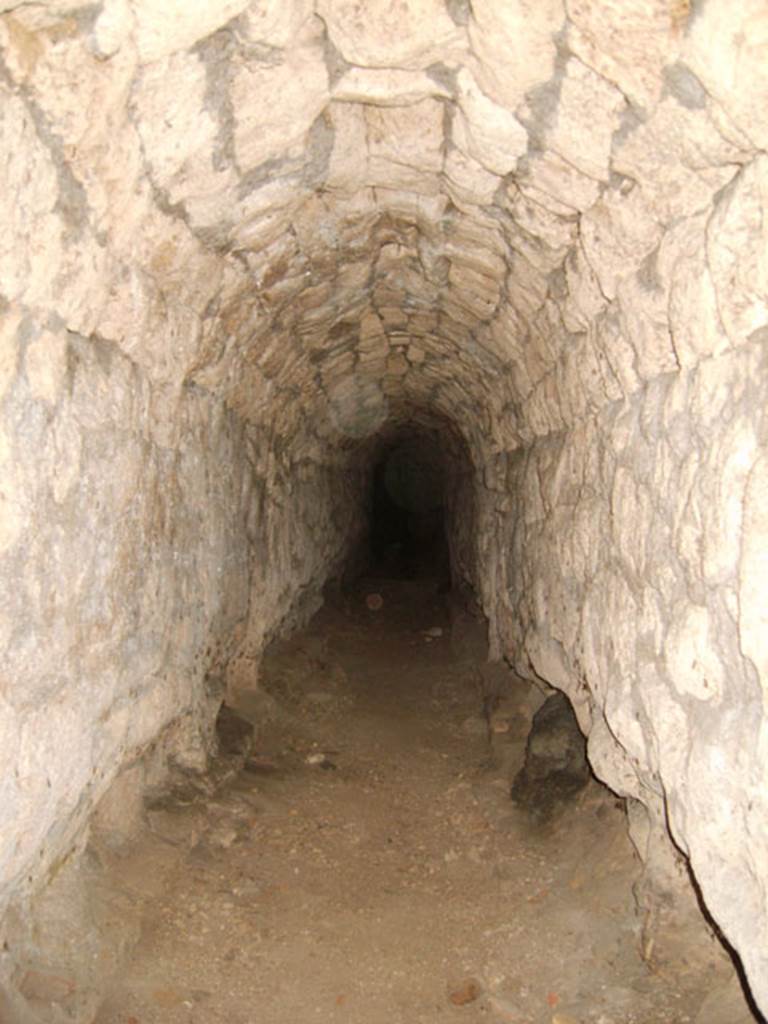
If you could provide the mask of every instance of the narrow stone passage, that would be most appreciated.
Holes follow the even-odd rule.
[[[98,1024],[286,1024],[339,1021],[351,1024],[437,1024],[500,1021],[538,1024],[677,1024],[695,1020],[705,999],[728,974],[719,947],[712,946],[711,959],[643,963],[631,888],[640,866],[628,841],[623,804],[594,780],[548,824],[536,824],[510,802],[507,770],[516,757],[514,720],[536,705],[523,681],[507,687],[507,720],[491,738],[476,679],[483,666],[466,624],[452,622],[432,580],[377,580],[329,601],[307,629],[273,646],[265,658],[256,742],[243,771],[209,799],[167,801],[148,812],[153,833],[170,844],[196,839],[167,891],[147,905],[143,942],[97,1018]]]
[[[768,1014],[768,54],[767,0],[36,0],[0,0],[0,880],[0,1024],[89,1024],[133,950],[144,908],[150,940],[114,1011],[118,1019],[303,1021],[343,1014],[363,1021],[483,1015],[491,997],[512,1000],[521,1019],[655,1020],[694,1013],[696,1024],[734,1024],[742,1010],[703,1010],[718,977],[689,970],[715,929],[763,1014]],[[558,693],[595,776],[627,803],[583,785],[544,838],[511,810],[510,787],[525,744],[518,724],[487,739],[476,664],[465,671],[453,638],[418,633],[441,623],[435,591],[387,591],[381,613],[366,609],[364,595],[313,625],[314,655],[300,636],[331,584],[360,574],[367,553],[417,581],[431,560],[444,586],[471,592],[487,623],[488,660]],[[215,725],[223,705],[250,715],[263,763],[234,783],[239,755],[220,756]],[[642,989],[637,946],[682,996],[665,1001]],[[634,920],[617,910],[611,946],[595,945],[595,907],[625,907],[634,881]],[[466,970],[483,993],[454,1012],[446,991]],[[281,676],[263,672],[264,650],[293,636]],[[625,840],[612,852],[614,816],[639,855],[635,870]],[[628,858],[613,893],[611,857]],[[329,748],[335,769],[305,758]],[[688,960],[672,948],[686,935]]]

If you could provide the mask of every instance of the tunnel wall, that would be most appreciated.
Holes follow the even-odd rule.
[[[251,580],[247,617],[236,632],[236,643],[222,674],[229,701],[236,703],[242,691],[258,689],[260,659],[265,646],[274,636],[303,626],[322,603],[322,591],[328,580],[341,581],[357,557],[366,535],[365,494],[368,478],[363,465],[343,455],[315,451],[316,462],[296,437],[292,450],[275,453],[276,441],[249,427],[247,448],[256,479],[256,493],[252,495],[248,512],[249,564]]]
[[[250,570],[244,527],[254,481],[240,453],[244,433],[236,418],[210,396],[190,388],[173,397],[154,391],[139,368],[108,341],[88,339],[29,313],[6,316],[3,337],[5,376],[2,405],[4,492],[2,547],[4,590],[2,622],[5,684],[2,691],[0,891],[5,896],[31,874],[37,880],[65,850],[120,767],[156,740],[173,723],[178,735],[168,754],[190,768],[204,765],[212,714],[202,680],[226,654],[229,635],[246,611]]]
[[[241,295],[254,291],[249,270],[195,236],[168,198],[159,193],[143,169],[142,141],[133,124],[131,89],[137,55],[133,46],[120,47],[128,26],[108,4],[101,44],[93,36],[95,9],[0,3],[0,147],[6,178],[0,197],[0,474],[0,556],[3,560],[0,629],[4,664],[0,703],[0,903],[39,887],[74,846],[81,846],[89,815],[120,770],[155,747],[163,763],[200,771],[211,751],[213,718],[226,689],[255,685],[260,647],[278,630],[296,624],[315,607],[326,575],[334,571],[361,526],[357,500],[349,500],[356,476],[339,471],[345,460],[302,434],[296,395],[289,422],[248,423],[237,403],[215,395],[216,380],[195,383],[195,373],[215,360],[227,338],[247,328],[254,314]],[[261,400],[268,401],[269,379],[261,375]]]
[[[304,457],[276,454],[274,438],[254,435],[224,404],[197,387],[183,387],[174,394],[151,385],[144,372],[111,342],[84,337],[26,313],[6,318],[3,339],[2,451],[4,476],[2,535],[4,680],[0,721],[0,898],[38,882],[79,836],[95,806],[119,771],[164,738],[166,761],[185,770],[203,771],[212,748],[212,723],[226,688],[256,687],[260,651],[275,632],[295,627],[319,606],[323,582],[340,564],[363,524],[355,474]]]
[[[760,675],[765,678],[765,605],[754,597],[764,585],[768,360],[765,345],[758,339],[738,352],[706,359],[696,369],[655,379],[630,401],[616,403],[573,431],[540,441],[511,460],[510,485],[521,496],[516,516],[501,526],[497,580],[503,599],[495,613],[499,644],[523,672],[541,677],[569,694],[588,739],[589,758],[598,775],[622,795],[638,800],[645,809],[644,823],[635,825],[642,860],[655,876],[650,885],[674,898],[681,882],[664,847],[668,831],[704,885],[706,906],[740,952],[758,990],[768,974],[766,923],[753,912],[767,899],[761,863],[767,839],[768,799],[765,786],[766,736]]]

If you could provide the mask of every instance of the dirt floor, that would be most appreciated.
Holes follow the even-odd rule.
[[[147,908],[142,943],[97,1018],[98,1024],[393,1024],[684,1024],[734,1024],[743,1019],[702,968],[651,969],[639,958],[639,928],[631,891],[639,866],[628,840],[622,804],[594,780],[549,822],[541,825],[510,801],[510,765],[518,755],[512,719],[501,725],[481,699],[477,650],[459,650],[443,598],[429,581],[375,580],[326,605],[307,630],[273,647],[266,659],[256,710],[262,722],[245,770],[202,805],[207,827],[166,892]],[[187,808],[183,800],[150,811],[151,826],[169,842],[180,841],[186,815],[202,813],[200,797]],[[514,714],[525,717],[530,695],[522,690]],[[384,600],[381,609],[369,609],[366,599],[375,592]],[[499,739],[510,742],[510,757],[499,751]]]

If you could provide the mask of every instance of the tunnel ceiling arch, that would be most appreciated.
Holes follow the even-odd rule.
[[[703,26],[686,4],[479,3],[446,5],[438,0],[401,4],[402,29],[393,38],[388,4],[338,1],[250,4],[170,5],[144,0],[134,5],[135,33],[121,4],[109,3],[83,34],[62,34],[55,45],[121,74],[95,74],[92,89],[110,87],[95,111],[95,92],[57,101],[75,153],[73,173],[89,188],[110,157],[88,145],[129,104],[131,126],[121,139],[122,173],[133,180],[145,208],[128,220],[124,216],[110,239],[117,280],[96,325],[164,381],[190,380],[224,393],[234,408],[252,419],[273,418],[273,406],[296,405],[296,396],[322,404],[376,406],[377,395],[396,393],[473,423],[482,410],[486,443],[504,450],[569,422],[722,344],[681,316],[692,293],[711,304],[733,280],[729,241],[745,227],[722,202],[718,216],[721,255],[702,268],[699,247],[708,231],[704,213],[719,193],[757,189],[766,169],[749,162],[765,140],[756,98],[768,89],[764,62],[748,47],[739,52],[738,76],[750,76],[749,96],[725,91],[712,69],[719,14]],[[194,344],[145,346],[163,306],[180,336],[199,315]],[[30,67],[16,46],[8,47],[10,69],[32,95],[46,83],[46,60]],[[752,299],[726,328],[729,343],[760,315]],[[45,18],[40,9],[7,3],[24,33]],[[125,195],[127,183],[111,182],[99,206]]]

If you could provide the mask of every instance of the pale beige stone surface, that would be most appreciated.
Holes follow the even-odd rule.
[[[479,85],[488,96],[506,108],[514,110],[530,90],[548,81],[554,75],[556,52],[556,35],[563,27],[565,19],[563,0],[516,0],[501,5],[490,0],[478,0],[472,3],[468,29],[471,46],[477,60],[474,66]]]
[[[453,141],[459,149],[482,165],[489,172],[500,175],[507,174],[515,168],[518,158],[526,152],[529,138],[523,127],[512,112],[496,103],[483,92],[468,69],[462,68],[458,76],[459,104],[460,115],[454,122]]]
[[[400,106],[418,102],[431,97],[450,97],[450,90],[425,71],[411,71],[395,68],[373,69],[352,66],[342,75],[332,89],[333,99],[342,102],[365,103],[386,106]]]
[[[64,386],[67,370],[67,340],[65,334],[48,331],[43,331],[28,341],[25,353],[25,370],[32,396],[36,399],[41,399],[52,405],[56,403]]]
[[[279,64],[269,64],[253,61],[235,70],[231,96],[234,122],[234,143],[235,155],[240,171],[245,173],[271,160],[279,161],[299,157],[302,153],[308,130],[328,102],[328,77],[322,51],[321,24],[309,22],[298,43]]]
[[[249,5],[247,0],[148,0],[131,0],[131,14],[139,58],[144,63],[150,63],[165,57],[174,52],[192,47],[197,41],[207,36],[238,15]]]
[[[570,165],[589,177],[603,181],[608,181],[612,138],[620,126],[622,113],[626,110],[626,100],[622,93],[576,58],[567,61],[559,88],[557,109],[545,119],[547,145]],[[589,137],[589,144],[585,146],[584,139]]]
[[[734,18],[733,8],[724,0],[715,0],[707,5],[701,16],[693,19],[681,53],[682,58],[700,79],[707,92],[718,102],[733,121],[756,148],[765,149],[768,138],[768,131],[763,114],[768,97],[768,26],[762,0],[747,0],[739,7],[738,18]]]
[[[388,0],[318,0],[317,11],[326,22],[331,40],[347,62],[364,67],[414,69],[426,68],[463,49],[463,33],[450,18],[441,0],[397,0],[395,6]]]
[[[690,4],[685,0],[673,3],[658,3],[651,0],[607,0],[599,4],[586,0],[566,0],[566,11],[569,19],[568,42],[580,59],[608,81],[614,83],[635,104],[645,110],[651,110],[663,92],[662,68],[673,62],[679,50],[682,36],[687,26],[690,13]]]
[[[768,694],[765,683],[768,672],[768,649],[765,644],[766,630],[768,626],[768,603],[765,599],[765,574],[768,569],[768,546],[765,542],[766,526],[766,513],[768,509],[768,465],[764,453],[752,467],[749,474],[743,512],[743,537],[739,561],[739,598],[741,610],[740,625],[740,641],[742,653],[751,660],[758,672],[763,686],[763,704],[768,703]]]
[[[43,885],[56,861],[83,842],[88,816],[118,771],[154,745],[192,770],[204,765],[220,695],[255,686],[263,644],[316,608],[325,579],[339,572],[364,531],[362,497],[377,448],[407,424],[440,433],[451,452],[465,452],[474,470],[458,482],[447,513],[455,575],[474,583],[491,623],[491,648],[570,694],[599,774],[636,802],[631,825],[652,886],[664,892],[674,844],[686,854],[707,907],[743,960],[757,1002],[768,1008],[768,867],[755,852],[766,840],[766,468],[768,304],[768,164],[764,155],[768,18],[760,1],[695,5],[631,0],[474,1],[464,19],[437,0],[352,0],[220,0],[216,3],[109,0],[99,9],[0,1],[0,401],[0,648],[0,899]]]

